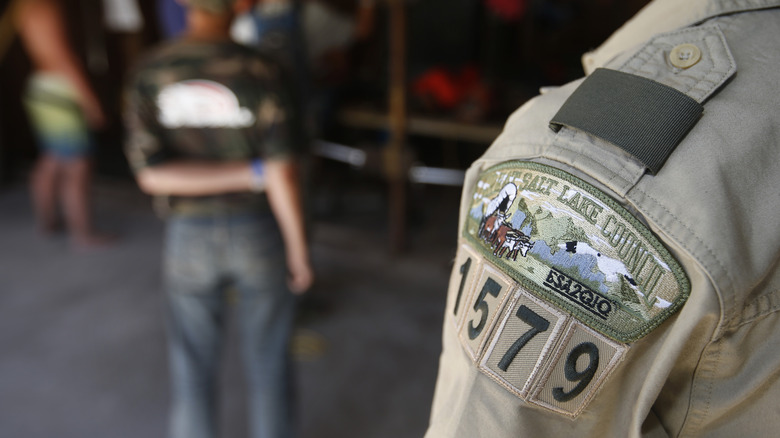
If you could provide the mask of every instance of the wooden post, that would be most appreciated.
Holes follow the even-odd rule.
[[[391,251],[396,254],[404,250],[406,245],[406,216],[407,212],[405,163],[403,161],[407,127],[406,98],[406,19],[404,0],[389,0],[390,54],[389,67],[390,71],[389,96],[389,115],[390,139],[385,156],[385,163],[389,186],[389,232]]]

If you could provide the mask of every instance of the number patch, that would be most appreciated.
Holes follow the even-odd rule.
[[[521,397],[525,398],[535,375],[541,367],[541,363],[553,346],[555,340],[567,321],[567,316],[561,312],[537,299],[524,291],[518,291],[496,330],[497,334],[492,340],[480,364],[481,370],[493,378],[512,392]]]
[[[485,265],[480,276],[466,302],[464,320],[460,329],[460,337],[467,351],[473,360],[480,356],[486,340],[491,332],[496,318],[503,306],[503,302],[509,297],[514,287],[514,282],[507,276],[491,266]]]
[[[625,351],[626,347],[611,340],[578,323],[572,325],[566,334],[560,348],[556,353],[552,365],[541,378],[540,383],[529,401],[570,416],[577,416],[595,393],[600,385],[621,359]]]
[[[464,244],[459,249],[450,280],[451,290],[449,294],[449,299],[447,307],[448,311],[448,316],[454,321],[456,328],[460,328],[464,317],[467,296],[471,290],[471,286],[475,279],[481,272],[481,268],[482,264],[481,259],[469,246]]]
[[[569,314],[533,294],[491,264],[477,257],[475,251],[464,243],[459,251],[451,278],[448,311],[455,321],[461,344],[480,370],[512,393],[524,400],[572,417],[581,412],[623,356],[627,347],[591,330]]]

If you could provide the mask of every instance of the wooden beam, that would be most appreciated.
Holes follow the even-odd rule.
[[[406,123],[406,133],[412,135],[418,135],[449,140],[464,141],[487,145],[491,144],[502,131],[503,126],[498,124],[480,124],[464,123],[443,118],[408,115]],[[369,109],[353,108],[346,108],[338,111],[337,118],[339,123],[354,128],[385,130],[390,130],[390,117],[388,113]]]
[[[387,147],[386,160],[386,169],[389,185],[389,233],[391,252],[398,254],[406,248],[406,217],[407,213],[406,188],[406,176],[404,171],[403,154],[406,141],[407,120],[406,107],[406,14],[404,0],[389,0],[390,54],[389,110],[390,141]]]

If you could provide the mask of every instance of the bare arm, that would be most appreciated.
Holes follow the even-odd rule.
[[[266,174],[268,199],[281,231],[285,246],[287,262],[291,277],[289,283],[289,287],[293,293],[300,294],[308,290],[314,280],[314,274],[310,262],[308,244],[306,239],[300,191],[300,180],[298,167],[294,162],[287,160],[270,160],[265,164]]]
[[[68,78],[78,92],[80,99],[80,105],[90,125],[94,127],[99,127],[105,124],[105,117],[98,100],[87,79],[84,71],[68,43],[59,3],[55,0],[29,0],[21,3],[17,10],[16,22],[22,41],[36,68],[45,71],[56,71]]]
[[[141,189],[146,193],[154,195],[203,196],[234,192],[244,192],[257,189],[249,161],[212,162],[204,161],[172,161],[144,168],[137,172],[136,178]]]

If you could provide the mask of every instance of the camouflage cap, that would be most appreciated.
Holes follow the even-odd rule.
[[[189,7],[199,8],[216,14],[221,14],[232,11],[232,9],[236,1],[237,0],[185,0],[185,4]]]

